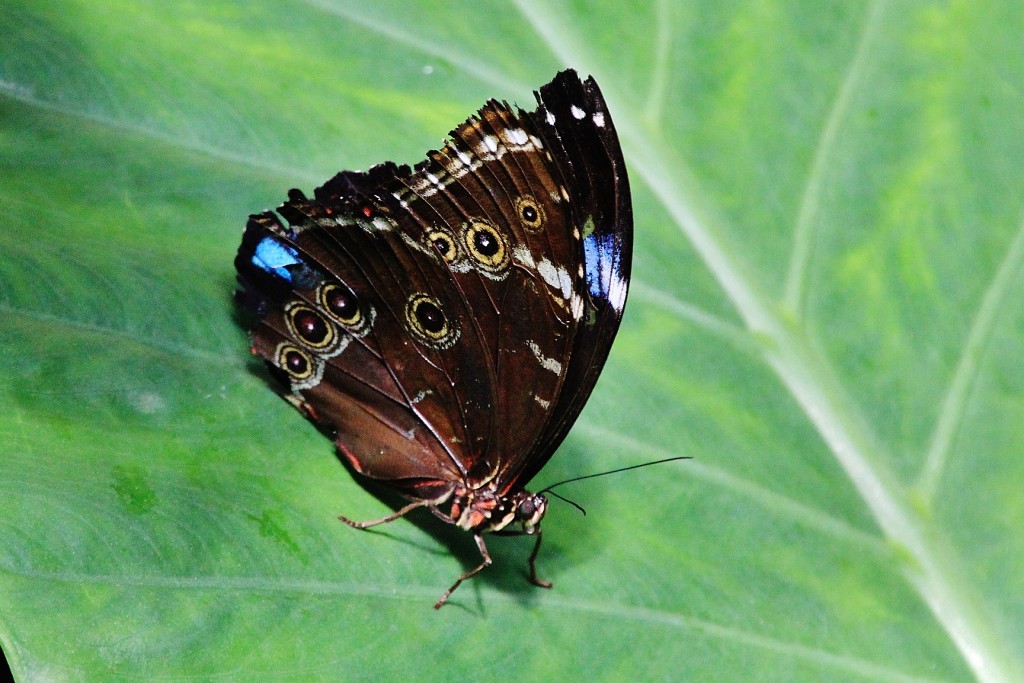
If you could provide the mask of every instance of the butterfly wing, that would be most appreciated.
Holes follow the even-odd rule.
[[[509,471],[536,452],[566,379],[565,359],[569,358],[584,309],[580,283],[581,236],[574,226],[569,196],[554,156],[548,151],[534,117],[492,100],[476,115],[452,132],[447,146],[430,154],[400,194],[403,210],[416,217],[426,231],[437,236],[446,254],[452,285],[464,298],[492,373],[492,413],[481,449],[465,453],[471,484]],[[493,239],[491,250],[482,249]]]
[[[570,223],[580,236],[565,270],[577,274],[573,286],[578,291],[584,309],[572,329],[570,348],[563,361],[562,387],[540,434],[528,456],[510,465],[503,477],[510,489],[524,487],[551,457],[574,424],[595,385],[606,360],[623,315],[631,272],[633,224],[628,176],[615,129],[601,91],[592,77],[582,82],[574,70],[562,71],[536,94],[539,106],[531,115],[557,168],[557,174],[566,189]]]
[[[574,72],[564,72],[540,91],[540,109],[528,114],[493,101],[452,133],[450,141],[413,170],[385,163],[366,173],[342,172],[316,191],[312,201],[294,190],[279,211],[287,226],[271,213],[253,216],[235,262],[243,285],[240,299],[261,318],[253,333],[253,351],[267,360],[292,402],[334,437],[340,450],[362,474],[387,480],[411,498],[434,499],[458,482],[474,484],[498,476],[506,488],[524,483],[544,464],[568,430],[593,387],[621,317],[628,277],[631,232],[628,187],[610,118],[594,82],[581,83]]]
[[[337,200],[326,194],[312,201],[293,191],[289,202],[278,210],[290,223],[287,227],[270,212],[250,219],[236,262],[244,289],[240,298],[261,317],[252,334],[253,350],[267,361],[291,401],[331,435],[355,469],[371,477],[392,481],[396,487],[414,497],[432,498],[466,477],[460,450],[472,437],[464,427],[488,418],[486,389],[466,379],[488,373],[487,365],[470,344],[458,344],[461,321],[467,316],[462,299],[447,286],[447,271],[438,259],[427,258],[411,246],[371,194],[358,193]],[[368,189],[372,183],[388,184],[404,171],[391,165],[345,178]]]

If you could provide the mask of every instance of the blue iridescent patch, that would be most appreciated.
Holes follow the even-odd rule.
[[[289,282],[292,282],[292,275],[287,266],[300,264],[297,250],[270,237],[265,237],[257,244],[252,261],[253,265],[267,272],[278,276]]]
[[[607,298],[611,288],[612,278],[616,267],[615,236],[611,233],[597,234],[591,231],[584,239],[583,244],[584,248],[586,276],[591,296],[597,298]]]

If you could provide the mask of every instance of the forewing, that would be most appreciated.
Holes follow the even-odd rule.
[[[564,439],[591,394],[606,360],[623,315],[631,271],[633,224],[628,176],[615,128],[600,90],[592,77],[582,82],[574,70],[566,70],[536,93],[539,108],[531,113],[546,147],[556,161],[560,178],[567,189],[571,223],[582,236],[573,257],[577,273],[582,266],[582,278],[575,283],[584,304],[580,324],[574,327],[571,348],[565,360],[563,386],[534,451],[521,468],[504,475],[510,488],[523,487],[544,465]]]

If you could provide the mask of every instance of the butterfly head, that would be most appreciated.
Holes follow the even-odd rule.
[[[527,491],[521,491],[511,497],[515,508],[515,521],[521,523],[525,533],[532,534],[539,525],[541,520],[546,512],[547,500],[544,495],[531,493]]]

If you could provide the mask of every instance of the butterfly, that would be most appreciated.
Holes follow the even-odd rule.
[[[339,518],[357,529],[390,522],[420,507],[472,534],[482,558],[477,566],[461,574],[434,606],[439,609],[459,585],[492,564],[484,533],[535,535],[529,566],[531,583],[551,588],[535,571],[547,498],[524,488],[549,460],[577,418],[596,383],[618,329],[626,301],[632,254],[632,211],[626,169],[613,123],[597,82],[566,69],[534,93],[538,106],[530,112],[493,100],[451,132],[445,144],[413,168],[386,161],[365,172],[341,171],[308,197],[294,188],[280,208],[250,216],[235,262],[240,285],[236,300],[255,315],[250,350],[265,360],[285,399],[330,436],[355,473],[388,484],[410,502],[392,514],[366,523]]]

